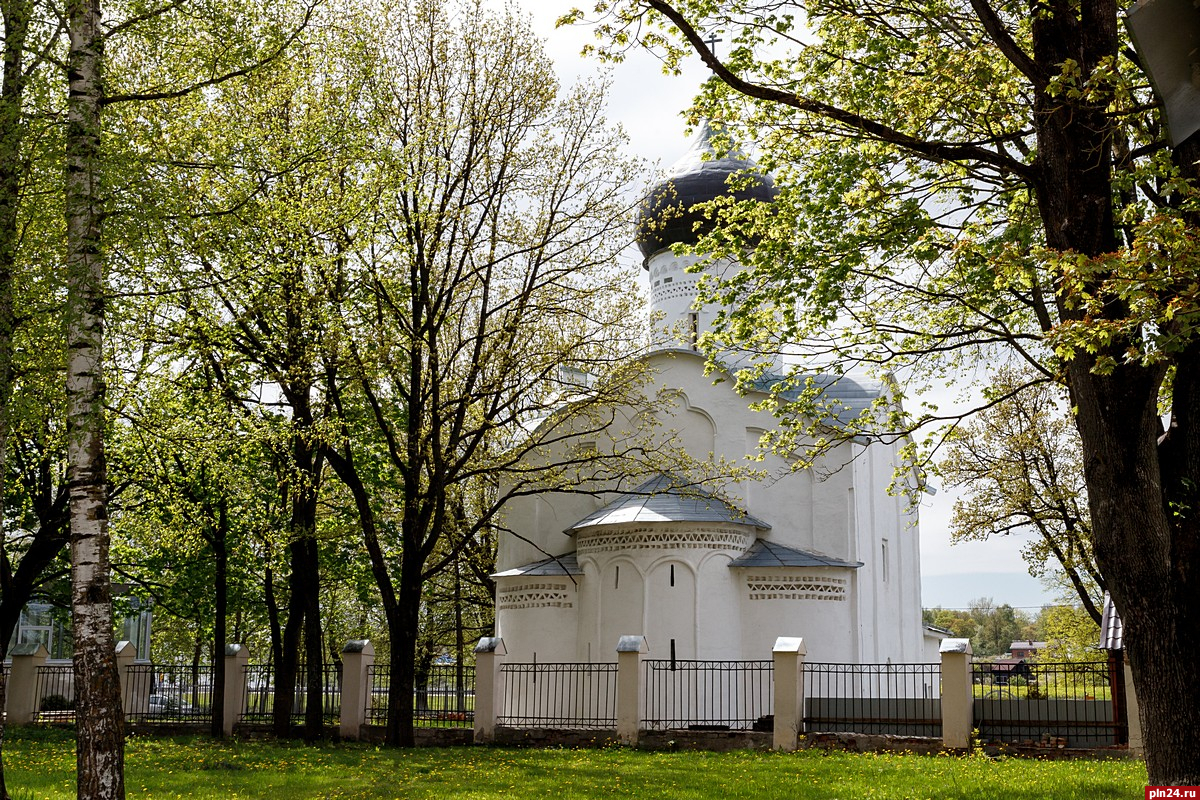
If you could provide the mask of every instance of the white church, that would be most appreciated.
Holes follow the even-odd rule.
[[[905,499],[887,493],[900,460],[900,444],[848,441],[831,452],[812,470],[795,471],[778,455],[760,454],[759,441],[775,419],[749,407],[766,395],[738,395],[731,380],[716,382],[693,343],[712,325],[717,309],[697,306],[697,274],[686,271],[698,258],[672,254],[673,243],[694,241],[697,216],[689,207],[731,192],[727,178],[756,168],[743,154],[714,157],[711,127],[703,126],[689,151],[645,198],[637,235],[650,281],[651,318],[656,320],[656,347],[644,357],[654,380],[647,390],[676,398],[657,412],[660,434],[698,461],[740,463],[758,470],[757,476],[699,488],[666,471],[629,490],[590,494],[548,493],[512,502],[498,546],[496,582],[496,635],[504,640],[510,662],[612,662],[620,635],[644,634],[651,658],[718,660],[768,659],[777,637],[804,637],[810,662],[909,663],[929,660],[921,614],[919,540],[916,516]],[[887,393],[886,385],[855,376],[817,376],[826,396],[854,415]],[[770,203],[776,193],[770,177],[754,171],[757,179],[733,194]]]

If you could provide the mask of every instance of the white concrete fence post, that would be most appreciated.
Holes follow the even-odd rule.
[[[37,672],[39,667],[44,665],[48,658],[48,652],[42,643],[22,643],[16,645],[10,650],[11,666],[7,686],[6,703],[7,725],[26,725],[32,723],[39,708],[40,699],[37,695]]]
[[[249,663],[250,653],[246,646],[239,644],[228,644],[225,649],[225,662],[223,720],[223,732],[226,737],[233,736],[234,728],[244,712],[246,701],[246,680],[245,667]]]
[[[134,694],[129,675],[130,669],[137,657],[137,650],[135,645],[127,640],[122,640],[116,643],[115,656],[118,673],[120,694],[122,701],[122,712],[127,716],[135,709],[134,700]]]
[[[361,738],[361,731],[367,720],[367,711],[371,702],[370,682],[368,672],[373,663],[375,655],[373,645],[368,639],[348,640],[342,651],[342,675],[339,734],[342,739],[356,740]]]
[[[1126,713],[1128,740],[1128,748],[1131,753],[1139,756],[1144,754],[1144,742],[1141,723],[1140,706],[1134,687],[1132,671],[1127,656],[1123,663],[1123,678],[1125,683]]]
[[[632,746],[637,744],[641,720],[642,680],[641,655],[648,652],[648,644],[644,635],[621,635],[617,644],[617,730],[618,740],[623,744]]]
[[[503,676],[501,670],[502,661],[507,652],[501,637],[481,637],[474,650],[476,657],[476,673],[474,723],[474,742],[492,742],[495,736],[496,721],[502,712],[500,705],[503,695]]]
[[[942,692],[941,701],[943,746],[947,748],[965,749],[970,748],[973,723],[972,649],[969,639],[947,638],[940,643]]]
[[[778,637],[772,650],[774,687],[773,732],[772,747],[777,750],[794,751],[799,747],[799,738],[803,732],[804,696],[804,667],[806,648],[802,637]]]

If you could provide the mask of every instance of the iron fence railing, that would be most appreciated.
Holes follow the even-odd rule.
[[[1106,663],[1045,663],[1009,660],[995,663],[975,663],[972,667],[975,723],[982,741],[1088,747],[1119,744],[1125,741],[1123,670]]]
[[[275,698],[274,671],[272,665],[247,665],[245,669],[246,699],[242,720],[251,723],[268,723],[272,721]],[[339,721],[341,698],[341,675],[334,664],[323,664],[322,669],[322,717],[325,724],[334,724]],[[293,690],[290,694],[291,702],[290,716],[294,724],[304,721],[308,698],[307,685],[307,667],[301,666],[296,673]]]
[[[941,736],[941,664],[858,664],[813,662],[804,664],[805,732],[849,732],[917,736]]]
[[[645,660],[645,704],[643,716],[643,728],[653,730],[678,729],[683,728],[698,730],[766,729],[773,710],[773,662],[769,660],[730,661],[680,660]]]
[[[76,697],[73,664],[47,664],[37,667],[35,686],[36,708],[34,722],[69,722],[75,719]]]
[[[470,665],[436,664],[426,674],[418,675],[413,697],[414,727],[471,727],[474,723],[475,691],[475,667]],[[386,725],[388,721],[388,694],[391,683],[391,672],[388,664],[373,664],[368,669],[369,700],[367,706],[367,724]]]
[[[616,700],[617,666],[612,663],[535,663],[507,663],[501,666],[503,686],[502,712],[497,715],[497,724],[512,727],[533,728],[614,729],[616,725]]]
[[[128,668],[125,690],[127,694],[126,716],[130,721],[156,723],[199,722],[212,721],[213,669],[210,665],[178,665],[134,664]]]

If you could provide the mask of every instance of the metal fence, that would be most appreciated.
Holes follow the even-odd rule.
[[[246,691],[246,700],[242,721],[261,724],[271,722],[273,718],[274,698],[274,677],[272,665],[247,665],[245,669]],[[341,690],[341,677],[335,665],[325,663],[322,667],[322,716],[325,724],[336,724],[340,718]],[[302,666],[297,671],[294,688],[291,694],[291,717],[294,724],[304,720],[307,703],[307,668]]]
[[[983,741],[1082,747],[1104,746],[1125,743],[1127,735],[1124,707],[1123,670],[1104,663],[1050,663],[1024,662],[1019,664],[975,663],[972,669],[975,723]]]
[[[848,732],[916,736],[941,736],[941,679],[940,664],[859,664],[813,662],[804,664],[805,704],[804,720],[806,732]]]
[[[129,667],[125,690],[127,694],[127,720],[154,723],[203,722],[212,720],[213,684],[213,670],[212,666],[134,664]]]
[[[415,688],[413,700],[414,727],[470,727],[474,725],[475,667],[466,665],[440,664],[433,666]],[[373,664],[368,669],[369,699],[366,716],[367,724],[384,725],[388,723],[388,693],[391,681],[390,666],[385,664]]]
[[[74,722],[76,701],[73,664],[66,664],[46,664],[37,668],[35,691],[37,713],[34,717],[34,722]]]
[[[589,729],[611,730],[616,726],[616,701],[617,665],[613,663],[538,663],[505,663],[501,667],[503,686],[502,713],[497,714],[497,724],[513,727]]]
[[[704,730],[767,729],[767,720],[773,713],[773,662],[769,660],[737,661],[671,660],[645,660],[645,707],[642,726],[649,730],[681,729]]]

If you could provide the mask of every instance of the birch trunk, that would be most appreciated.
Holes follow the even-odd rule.
[[[69,85],[65,195],[67,226],[67,257],[68,296],[66,300],[68,440],[75,685],[77,697],[77,797],[93,800],[124,798],[123,721],[115,657],[106,500],[106,468],[103,435],[104,387],[102,364],[105,306],[100,183],[103,43],[99,0],[75,0],[68,7],[70,45],[67,67]]]

